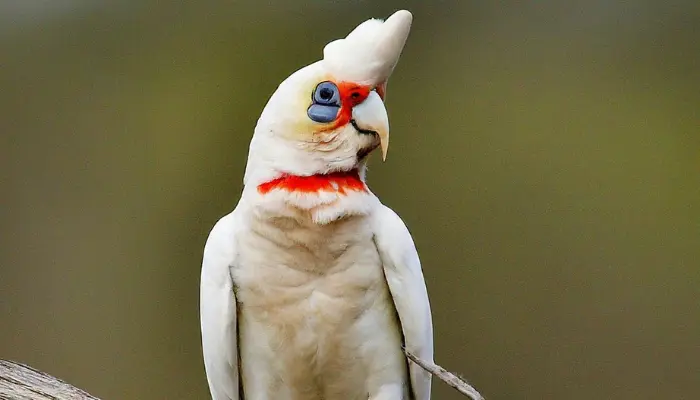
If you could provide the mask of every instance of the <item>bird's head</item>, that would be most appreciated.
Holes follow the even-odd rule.
[[[288,190],[297,184],[297,189],[315,179],[316,187],[310,185],[309,190],[320,190],[333,183],[323,177],[338,177],[343,174],[353,174],[363,181],[366,158],[376,148],[381,148],[382,158],[386,157],[389,141],[389,122],[384,102],[387,81],[396,65],[410,30],[412,16],[410,12],[403,10],[395,13],[385,21],[373,19],[363,22],[344,38],[325,45],[322,59],[297,71],[281,83],[269,100],[258,121],[251,144],[245,179],[246,187],[255,186],[260,192],[282,188],[280,179],[296,178],[295,184],[286,180]]]

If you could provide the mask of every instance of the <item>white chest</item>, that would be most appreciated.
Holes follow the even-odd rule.
[[[351,322],[387,290],[380,261],[369,226],[361,217],[326,225],[301,225],[290,220],[278,220],[273,223],[257,223],[246,236],[239,239],[238,247],[242,249],[237,267],[233,270],[238,302],[251,318],[271,326],[293,325],[310,329],[313,336],[323,324],[330,326]]]
[[[402,359],[400,352],[401,336],[394,308],[370,228],[362,216],[326,225],[303,225],[287,220],[254,224],[252,230],[236,240],[241,251],[233,275],[239,311],[239,331],[243,373],[246,378],[246,394],[263,393],[270,398],[308,399],[323,398],[367,398],[367,379],[373,360],[377,359],[384,372],[403,380],[405,368],[386,360],[396,359],[399,365]],[[328,379],[336,374],[343,379]],[[292,387],[295,393],[286,393]]]

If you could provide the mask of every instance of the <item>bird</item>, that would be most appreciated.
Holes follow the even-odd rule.
[[[428,293],[416,247],[406,224],[370,190],[366,180],[367,162],[377,148],[385,161],[389,142],[389,122],[385,102],[388,79],[394,70],[409,35],[413,17],[408,10],[398,10],[386,19],[367,19],[345,36],[324,45],[323,58],[294,72],[279,85],[262,110],[250,142],[241,195],[235,208],[215,223],[204,245],[200,286],[200,313],[203,360],[212,400],[334,400],[430,400],[431,375],[404,356],[404,349],[427,361],[433,361],[433,327]]]

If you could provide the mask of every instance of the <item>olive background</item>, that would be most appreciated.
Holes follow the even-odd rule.
[[[695,398],[700,392],[700,1],[689,0],[491,2],[487,1],[236,1],[160,2],[145,0],[13,0],[0,2],[0,354],[51,373],[106,399],[205,399],[208,395],[201,357],[198,314],[198,287],[202,249],[210,227],[238,201],[248,144],[261,109],[278,84],[295,70],[320,58],[323,47],[369,17],[385,17],[401,7],[414,12],[414,28],[388,87],[387,105],[392,127],[392,143],[386,164],[373,155],[368,180],[373,191],[404,218],[418,246],[433,307],[436,361],[469,379],[488,399],[606,399]],[[435,380],[434,399],[460,399],[461,395]]]

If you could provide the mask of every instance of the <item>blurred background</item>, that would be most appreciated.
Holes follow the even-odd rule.
[[[369,17],[385,17],[400,7],[414,12],[414,28],[388,89],[388,107],[392,124],[392,147],[386,164],[373,160],[369,177],[370,187],[408,223],[421,256],[434,312],[437,362],[469,379],[489,399],[615,399],[696,398],[700,389],[700,1],[686,0],[492,2],[488,1],[206,1],[183,4],[138,0],[4,0],[0,8],[0,358],[18,360],[58,376],[105,399],[206,399],[208,394],[200,351],[198,293],[201,252],[211,226],[238,202],[248,143],[261,109],[280,81],[297,69],[320,58],[323,46]],[[436,380],[434,399],[460,399],[459,394]]]

